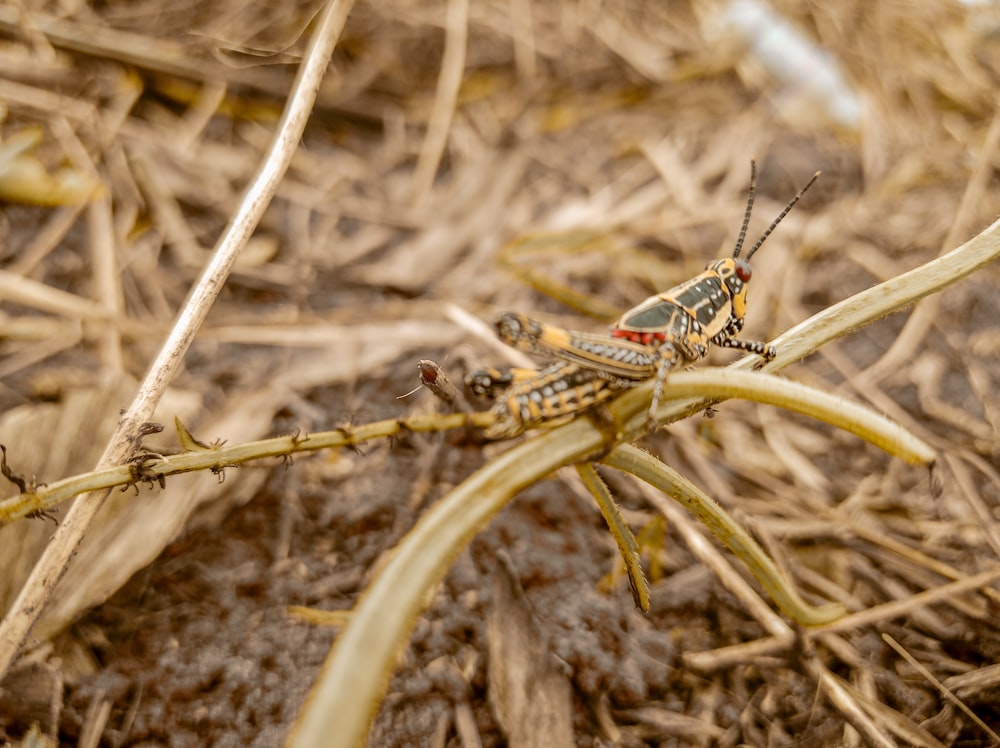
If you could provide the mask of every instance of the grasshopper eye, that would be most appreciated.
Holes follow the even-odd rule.
[[[735,269],[735,273],[739,279],[745,283],[749,282],[752,276],[752,271],[749,263],[742,259],[736,260]]]

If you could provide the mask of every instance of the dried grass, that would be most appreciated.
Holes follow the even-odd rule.
[[[495,350],[440,326],[457,308],[487,321],[499,308],[529,311],[570,326],[601,329],[495,268],[501,247],[529,235],[553,236],[552,248],[521,259],[559,282],[619,309],[689,276],[731,245],[741,214],[750,156],[757,156],[762,177],[754,225],[771,217],[814,169],[825,175],[755,258],[747,337],[765,339],[854,292],[896,275],[958,245],[996,217],[999,59],[990,11],[945,3],[780,3],[777,12],[836,59],[865,110],[857,129],[836,123],[823,98],[813,101],[764,66],[721,22],[729,3],[398,1],[356,4],[322,87],[300,150],[172,386],[175,398],[160,420],[183,410],[195,431],[236,441],[269,431],[273,414],[326,383],[376,381],[393,390],[392,365],[411,371],[420,351],[457,349],[460,359],[497,360]],[[621,744],[786,744],[796,738],[816,744],[991,744],[991,736],[950,700],[952,694],[998,730],[995,560],[1000,551],[999,270],[990,266],[958,286],[819,352],[788,375],[871,403],[941,451],[939,496],[917,472],[801,419],[729,403],[715,420],[683,424],[648,445],[749,523],[802,587],[846,603],[856,614],[822,635],[798,637],[777,617],[672,604],[670,583],[655,584],[654,621],[676,626],[681,672],[632,701],[577,677],[576,742],[598,733]],[[260,0],[242,3],[111,3],[60,14],[45,8],[0,8],[0,98],[5,108],[0,149],[25,128],[41,126],[46,136],[29,154],[51,179],[97,180],[103,191],[84,206],[4,206],[1,216],[0,438],[18,469],[48,480],[93,466],[98,445],[148,366],[262,158],[315,20],[319,3],[277,6]],[[163,548],[202,501],[214,502],[209,523],[252,496],[260,480],[216,491],[211,475],[200,489],[166,488],[174,519],[154,526],[141,511],[152,499],[120,500],[121,524],[108,525],[128,549],[96,563],[83,554],[69,577],[74,593],[57,592],[46,635],[103,598],[150,558],[134,547]],[[665,508],[671,535],[661,560],[677,581],[703,560],[738,587],[742,572],[681,513]],[[40,524],[20,524],[0,530],[0,600],[6,609],[49,534]],[[455,731],[497,739],[480,705],[456,699]],[[393,715],[382,713],[375,733],[384,744],[402,743]],[[582,230],[601,239],[561,252],[557,239]],[[380,333],[330,340],[331,331],[369,324]],[[701,737],[669,717],[676,712],[708,724]],[[910,665],[877,634],[889,637],[940,683]],[[795,719],[781,703],[805,705],[807,717]],[[644,508],[628,515],[639,526],[653,519]],[[435,335],[413,336],[415,321]],[[636,638],[651,624],[631,622]],[[169,491],[188,497],[180,510]]]

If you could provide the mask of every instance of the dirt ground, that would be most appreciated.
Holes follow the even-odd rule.
[[[417,360],[434,359],[458,381],[468,368],[509,363],[491,339],[457,323],[456,307],[487,324],[508,308],[574,329],[606,330],[602,310],[624,310],[731,252],[743,215],[752,156],[760,175],[749,235],[755,239],[816,169],[824,174],[755,256],[745,339],[769,339],[829,306],[956,248],[997,218],[999,22],[988,5],[843,3],[483,2],[355,2],[297,158],[156,416],[168,429],[147,441],[158,452],[176,451],[175,414],[204,441],[250,442],[271,435],[324,431],[446,409],[417,384]],[[376,712],[371,746],[538,745],[544,732],[500,685],[532,636],[541,674],[525,691],[569,725],[569,743],[581,746],[996,745],[1000,740],[1000,576],[927,602],[916,596],[996,568],[1000,545],[1000,270],[994,262],[911,309],[827,344],[783,375],[867,404],[902,424],[939,453],[933,475],[813,419],[734,400],[645,437],[640,444],[708,492],[754,534],[810,602],[842,601],[852,614],[900,602],[864,623],[774,643],[773,605],[741,563],[691,518],[662,512],[627,475],[600,469],[640,542],[653,596],[649,613],[636,609],[615,543],[593,501],[567,469],[523,490],[461,553],[419,618]],[[48,483],[90,470],[261,159],[313,26],[318,4],[148,2],[74,6],[40,3],[0,9],[0,149],[44,170],[1,182],[0,438],[15,470]],[[0,687],[0,741],[7,745],[164,746],[276,746],[288,738],[342,624],[309,621],[300,608],[349,612],[396,546],[428,508],[508,446],[456,431],[373,440],[356,448],[308,453],[118,491]],[[0,527],[0,608],[7,612],[54,529],[39,517]],[[739,32],[737,14],[774,13],[760,26]],[[90,179],[104,188],[83,205],[70,198]],[[16,145],[37,126],[42,138],[24,151]],[[585,310],[551,284],[582,294]],[[843,93],[822,76],[839,69]],[[767,610],[747,605],[747,586]]]

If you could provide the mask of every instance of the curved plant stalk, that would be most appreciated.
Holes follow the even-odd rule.
[[[494,515],[522,489],[540,480],[559,467],[583,460],[601,447],[606,437],[584,418],[520,444],[485,465],[428,510],[395,549],[391,557],[360,598],[346,627],[338,638],[285,745],[304,748],[363,745],[391,671],[435,585],[442,580],[452,562],[475,534],[482,530]]]
[[[621,554],[629,581],[635,605],[647,613],[650,606],[650,597],[649,584],[642,570],[640,552],[638,542],[622,516],[612,495],[591,462],[576,464],[577,471],[587,489],[595,499]]]
[[[453,559],[502,507],[522,489],[562,466],[583,461],[609,450],[624,437],[584,418],[579,419],[519,444],[483,467],[431,508],[399,544],[388,562],[359,600],[352,617],[335,644],[286,745],[301,748],[319,745],[352,746],[362,744],[393,666],[409,638],[416,618],[435,585],[442,580]],[[713,509],[694,509],[744,559],[783,608],[812,625],[828,621],[843,613],[841,606],[813,608],[798,597],[751,538],[720,510],[710,499]],[[750,390],[764,392],[801,412],[817,412],[815,402],[822,393],[802,385],[788,389],[786,379],[746,371],[738,380],[767,380],[770,384]],[[608,404],[607,417],[616,424],[643,424],[646,419],[650,385],[645,385]],[[721,396],[713,392],[717,372],[698,370],[670,376],[664,389],[664,399],[704,392],[717,401]],[[886,419],[872,418],[873,443],[890,446],[901,453],[920,449],[902,445],[897,427]],[[742,394],[737,387],[726,394]],[[925,447],[924,457],[934,455]]]
[[[389,419],[355,427],[344,427],[324,432],[282,436],[236,445],[204,445],[195,440],[180,421],[174,420],[183,452],[171,455],[141,453],[131,463],[73,476],[0,500],[0,527],[31,515],[46,511],[84,492],[164,479],[172,475],[203,470],[221,471],[258,459],[284,457],[326,449],[357,445],[376,438],[393,437],[408,432],[434,432],[460,428],[487,428],[495,418],[491,412],[421,415],[403,419]],[[934,450],[893,421],[858,404],[783,378],[755,373],[707,367],[698,371],[673,373],[665,389],[666,395],[675,399],[699,396],[715,401],[735,397],[771,404],[808,415],[853,433],[911,464],[927,464],[934,459]],[[639,408],[648,397],[648,386],[631,391],[619,399],[623,404],[614,410],[625,414]],[[669,412],[673,407],[672,401],[664,403],[662,410]]]
[[[912,270],[885,281],[825,309],[786,331],[772,342],[777,348],[777,357],[762,367],[764,371],[775,371],[810,354],[826,343],[900,310],[963,279],[977,270],[1000,257],[1000,219],[961,246]],[[738,363],[742,369],[753,363],[745,360]]]
[[[449,562],[517,490],[563,464],[569,464],[610,445],[613,440],[581,417],[569,424],[518,445],[483,468],[429,510],[397,548],[394,555],[359,600],[351,620],[335,644],[286,744],[295,748],[318,746],[356,746],[363,742],[394,662],[405,645],[424,600],[446,572]],[[772,372],[811,353],[824,343],[904,307],[965,277],[1000,255],[1000,220],[958,249],[908,273],[867,290],[812,317],[776,339],[778,357],[764,366]],[[650,384],[613,401],[607,408],[616,423],[628,423],[628,431],[614,440],[638,434],[646,416],[642,393],[648,402]],[[705,407],[711,399],[701,398],[663,404],[656,417],[662,425]],[[759,359],[751,356],[735,364],[736,369],[752,367]],[[671,380],[667,382],[664,397],[670,397]]]
[[[309,434],[283,436],[237,445],[200,445],[188,432],[184,425],[175,419],[175,426],[184,452],[174,455],[141,454],[133,462],[66,478],[0,501],[0,527],[25,517],[52,509],[58,504],[84,492],[164,479],[171,475],[202,470],[219,471],[258,459],[288,456],[323,449],[357,445],[375,438],[396,436],[405,432],[430,432],[466,427],[485,428],[495,419],[491,412],[468,414],[426,415],[375,422],[365,425]],[[673,373],[664,391],[671,398],[703,397],[714,401],[734,397],[775,405],[811,416],[854,434],[911,464],[926,464],[934,460],[933,450],[893,421],[858,404],[798,383],[771,375],[707,367],[696,371]],[[641,405],[649,397],[647,385],[618,398],[628,405],[634,400]],[[665,402],[660,413],[671,413],[673,402]],[[602,512],[612,528],[613,521],[602,506]],[[638,429],[645,420],[633,419]]]
[[[731,398],[739,398],[777,406],[812,417],[853,434],[910,464],[927,465],[935,460],[935,452],[930,446],[890,419],[858,403],[785,378],[761,372],[746,372],[728,368],[707,367],[699,370],[672,373],[665,388],[676,399],[698,397],[715,402]],[[651,385],[645,385],[622,396],[648,402]],[[658,416],[672,414],[675,402],[662,405]]]
[[[777,372],[790,364],[805,358],[823,345],[913,304],[927,296],[947,288],[1000,257],[1000,220],[998,220],[959,247],[910,271],[869,288],[823,310],[794,326],[771,341],[777,350],[776,358],[762,365],[759,356],[747,356],[726,368],[745,370],[758,367],[763,372]],[[706,398],[678,400],[663,407],[658,412],[657,421],[662,425],[676,421],[706,407],[711,402]],[[643,426],[637,421],[630,433],[640,434]]]
[[[632,445],[625,444],[616,448],[602,460],[604,464],[632,474],[666,494],[683,505],[716,535],[719,540],[742,560],[781,610],[798,623],[808,626],[826,625],[846,614],[846,608],[841,604],[833,603],[816,607],[807,603],[784,577],[778,568],[753,539],[720,505],[678,473],[648,453]]]

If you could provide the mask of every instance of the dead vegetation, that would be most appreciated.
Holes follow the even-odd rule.
[[[504,359],[496,344],[455,324],[455,306],[488,323],[503,308],[594,331],[603,327],[524,281],[524,270],[594,299],[594,313],[626,308],[728,253],[739,225],[751,155],[761,168],[755,227],[767,222],[813,170],[825,174],[755,259],[746,334],[768,339],[825,307],[956,247],[996,218],[998,21],[988,8],[944,3],[781,3],[762,27],[751,3],[430,2],[355,3],[289,170],[153,418],[168,425],[176,414],[203,439],[235,442],[372,421],[436,407],[426,393],[407,399],[420,357],[441,361],[451,373]],[[937,492],[926,475],[844,435],[768,407],[726,402],[712,420],[694,416],[643,444],[731,510],[808,596],[881,612],[807,634],[789,628],[758,595],[743,568],[678,507],[611,472],[604,474],[645,549],[654,605],[646,617],[635,610],[600,515],[568,476],[534,484],[470,544],[418,622],[373,726],[372,745],[855,745],[995,745],[1000,728],[996,572],[1000,550],[999,269],[991,265],[946,291],[828,346],[785,375],[869,403],[939,450]],[[44,482],[92,469],[260,164],[322,7],[312,4],[138,2],[79,7],[14,4],[0,8],[1,196],[0,437],[17,472]],[[433,502],[504,446],[411,435],[353,452],[302,459],[286,470],[253,468],[170,478],[165,489],[113,494],[43,612],[0,690],[0,738],[20,741],[33,721],[51,738],[78,745],[276,745],[286,738],[334,633],[288,617],[288,605],[349,610],[389,551]],[[7,612],[54,530],[36,519],[0,528],[0,607]],[[787,23],[829,57],[805,57],[781,23]],[[846,93],[822,83],[826,64],[839,66]],[[520,269],[520,279],[496,264],[505,245]],[[146,438],[150,450],[176,449],[165,436]]]

